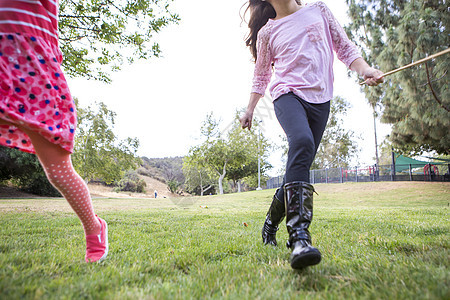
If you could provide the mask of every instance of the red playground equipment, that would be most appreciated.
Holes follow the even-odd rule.
[[[439,171],[437,166],[432,164],[427,164],[424,166],[424,170],[425,180],[427,180],[430,176],[439,175]]]

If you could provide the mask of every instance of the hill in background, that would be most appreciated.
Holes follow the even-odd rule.
[[[145,193],[119,192],[113,191],[113,188],[98,184],[90,184],[89,187],[91,194],[95,197],[129,198],[131,197],[146,198],[154,198],[155,196],[154,192],[157,191],[157,198],[171,198],[181,196],[170,192],[168,186],[168,181],[175,180],[181,184],[183,184],[185,180],[182,170],[183,157],[153,158],[141,157],[142,161],[142,165],[137,170],[140,178],[146,182]]]
[[[138,170],[138,174],[150,177],[167,184],[170,180],[175,180],[182,184],[186,181],[182,169],[183,161],[183,157],[173,157],[157,158],[153,158],[141,157],[142,161],[143,161],[142,166]]]

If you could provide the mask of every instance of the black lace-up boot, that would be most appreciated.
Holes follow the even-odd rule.
[[[279,190],[278,188],[273,197],[273,200],[266,217],[262,230],[262,235],[263,243],[272,245],[277,247],[276,234],[278,230],[278,226],[282,221],[285,215],[285,207],[284,202],[280,201],[277,196]]]
[[[292,249],[292,252],[290,256],[290,264],[293,269],[301,269],[308,266],[318,264],[321,260],[321,254],[318,249],[314,248],[311,244],[311,238],[308,229],[313,217],[313,194],[315,191],[311,184],[304,182],[290,182],[284,186],[286,207],[286,223],[289,236],[289,240],[287,244],[288,248]]]

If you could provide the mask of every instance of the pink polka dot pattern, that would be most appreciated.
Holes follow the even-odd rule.
[[[61,53],[57,46],[52,45],[40,37],[34,37],[17,34],[0,34],[0,119],[19,125],[38,133],[46,139],[72,153],[74,136],[76,125],[76,108],[60,66],[62,59]],[[29,138],[24,132],[14,126],[0,125],[0,145],[16,148],[26,152],[35,153]]]
[[[49,180],[53,186],[58,189],[68,202],[79,218],[83,225],[86,235],[94,234],[98,234],[101,226],[94,212],[90,195],[87,185],[84,181],[75,171],[70,160],[66,161],[61,161],[53,163],[45,167],[44,169]]]

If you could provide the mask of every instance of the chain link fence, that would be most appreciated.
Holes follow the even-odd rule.
[[[412,164],[406,165],[389,165],[371,166],[364,168],[360,168],[356,167],[351,169],[345,168],[316,169],[310,171],[310,180],[311,184],[324,183],[364,182],[385,181],[429,181],[450,182],[450,164],[438,163],[431,163],[424,166]],[[273,177],[267,180],[266,189],[278,188],[282,185],[283,175],[277,177]]]

